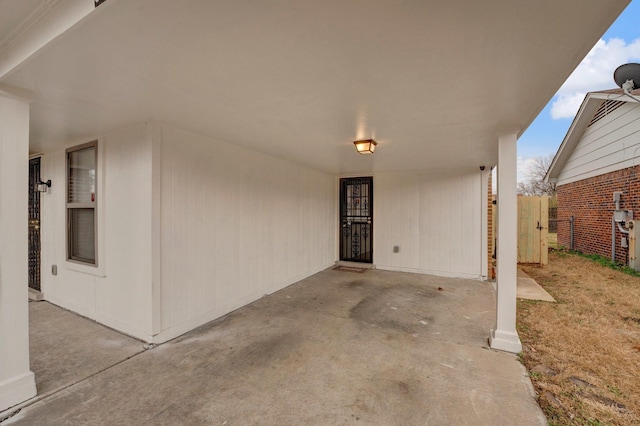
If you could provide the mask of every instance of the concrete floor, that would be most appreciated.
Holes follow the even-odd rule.
[[[31,360],[41,398],[4,421],[1,425],[114,424],[207,424],[230,425],[264,424],[505,425],[545,425],[545,419],[537,405],[526,372],[514,355],[486,349],[486,340],[495,315],[495,296],[490,283],[374,270],[363,273],[326,270],[165,344],[145,351],[142,343],[44,302],[31,302]]]

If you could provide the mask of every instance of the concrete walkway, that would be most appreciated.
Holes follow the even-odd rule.
[[[538,300],[550,302],[556,302],[554,298],[532,278],[522,270],[518,268],[517,275],[517,298],[532,300]]]
[[[495,315],[495,296],[491,283],[371,270],[364,273],[326,270],[161,346],[144,351],[142,343],[44,302],[31,302],[32,365],[40,395],[1,425],[113,424],[256,425],[286,424],[483,425],[545,425],[545,419],[537,405],[528,376],[515,355],[486,349],[486,340]]]

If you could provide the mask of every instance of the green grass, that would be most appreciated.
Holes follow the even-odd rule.
[[[607,385],[608,390],[612,393],[617,397],[622,397],[623,395],[623,394],[620,389],[617,388],[617,387],[609,385]]]
[[[586,254],[579,251],[567,251],[572,254],[573,254],[589,259],[602,266],[615,270],[620,271],[628,275],[635,276],[640,276],[640,272],[636,271],[632,268],[620,263],[613,262],[608,258],[600,255],[594,254]]]

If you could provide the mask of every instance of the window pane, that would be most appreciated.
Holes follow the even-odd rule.
[[[95,147],[90,147],[68,153],[69,168],[68,175],[69,179],[68,198],[68,203],[86,203],[95,201],[96,186]]]
[[[70,232],[70,258],[75,259],[88,261],[95,264],[95,220],[94,209],[90,208],[74,208],[69,210]]]

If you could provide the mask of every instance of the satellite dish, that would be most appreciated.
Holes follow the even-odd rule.
[[[626,81],[633,80],[635,86],[631,90],[636,88],[640,88],[640,63],[629,63],[620,66],[615,70],[613,76],[614,80],[618,86],[622,88]]]

